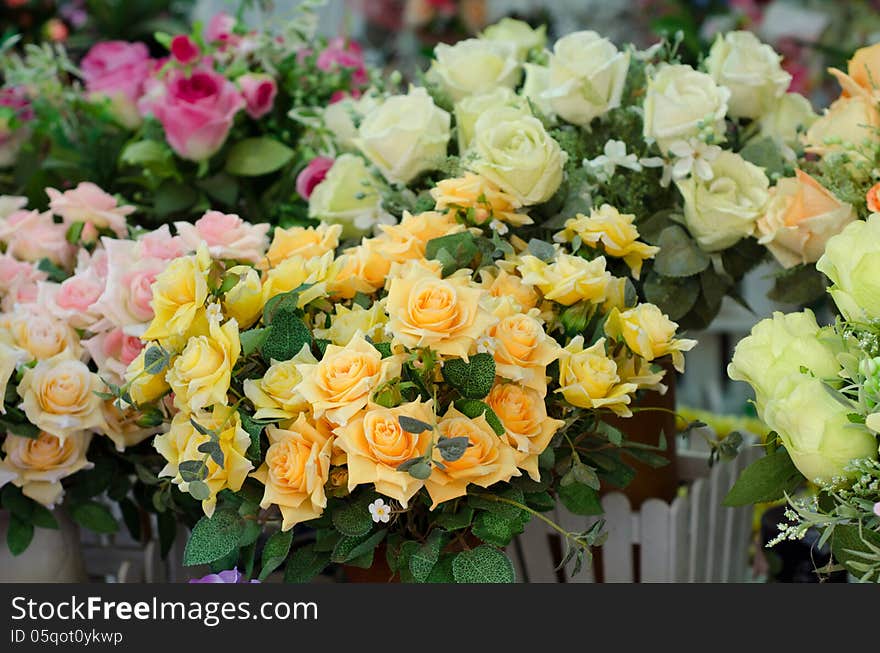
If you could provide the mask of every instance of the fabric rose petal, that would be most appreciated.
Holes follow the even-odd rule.
[[[218,151],[225,141],[237,113],[246,106],[246,101],[234,84],[222,75],[210,69],[200,67],[187,76],[184,70],[172,69],[164,81],[164,93],[151,101],[150,110],[163,125],[169,145],[183,158],[195,161],[205,160]]]

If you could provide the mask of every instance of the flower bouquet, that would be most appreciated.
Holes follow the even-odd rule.
[[[368,224],[376,214],[455,207],[461,197],[485,197],[484,205],[461,215],[470,224],[487,227],[500,235],[515,226],[520,238],[566,243],[581,258],[599,260],[604,255],[612,273],[630,278],[638,295],[687,328],[704,328],[716,315],[726,294],[738,298],[737,283],[766,253],[754,236],[768,208],[775,181],[791,170],[801,147],[798,134],[814,117],[805,98],[786,92],[791,76],[780,67],[780,56],[747,32],[720,35],[699,70],[679,62],[676,43],[662,43],[641,52],[630,45],[621,49],[594,32],[577,32],[560,37],[551,51],[545,50],[545,33],[510,19],[485,30],[481,37],[438,46],[422,84],[399,93],[368,91],[325,108],[322,122],[335,143],[334,164],[309,199],[309,215],[330,221],[342,215]],[[529,214],[514,225],[506,217],[519,211]]]
[[[143,42],[108,41],[95,44],[76,65],[61,47],[26,45],[22,55],[14,51],[15,39],[6,40],[2,62],[3,90],[0,105],[6,107],[0,126],[0,164],[13,167],[0,181],[2,191],[27,195],[34,207],[44,201],[42,191],[45,186],[64,187],[86,180],[136,203],[140,223],[153,228],[171,219],[195,220],[210,207],[244,215],[257,222],[291,223],[306,218],[296,174],[315,154],[304,117],[314,105],[322,107],[347,95],[358,95],[369,80],[359,46],[340,38],[325,42],[312,36],[317,19],[313,2],[305,2],[279,30],[269,25],[253,32],[228,14],[220,14],[188,34],[156,33],[155,38],[168,52],[154,58]]]

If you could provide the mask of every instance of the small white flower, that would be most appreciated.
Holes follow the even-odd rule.
[[[380,522],[385,523],[389,522],[391,515],[391,507],[385,504],[383,499],[379,498],[370,504],[368,508],[374,523],[378,523]]]
[[[506,235],[509,231],[508,226],[504,223],[496,219],[494,219],[489,223],[489,227],[500,235]]]
[[[598,156],[591,160],[585,160],[584,165],[591,167],[597,171],[597,174],[607,179],[613,174],[616,167],[623,167],[635,171],[640,171],[641,167],[638,158],[635,154],[626,154],[626,145],[623,141],[615,140],[608,140],[603,148],[604,154]]]
[[[719,146],[711,145],[696,139],[692,139],[689,141],[679,140],[672,143],[669,147],[669,151],[676,159],[672,169],[672,178],[677,179],[683,179],[692,173],[704,181],[710,181],[714,174],[711,167],[711,162],[715,160],[722,150]]]
[[[662,168],[661,186],[664,188],[668,187],[672,178],[672,166],[661,157],[650,157],[640,159],[640,164],[646,168]]]
[[[476,346],[478,353],[486,353],[495,354],[496,342],[494,338],[484,334],[476,340]]]

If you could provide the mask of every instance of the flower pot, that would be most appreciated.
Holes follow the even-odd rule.
[[[58,529],[35,528],[33,538],[27,549],[17,556],[13,556],[5,544],[10,515],[7,511],[1,511],[0,516],[0,539],[3,543],[0,547],[0,582],[83,582],[87,581],[78,528],[61,510],[52,512],[60,525]]]

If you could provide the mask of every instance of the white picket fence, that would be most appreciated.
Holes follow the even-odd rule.
[[[628,498],[620,492],[609,493],[602,498],[607,539],[598,556],[575,577],[556,569],[560,553],[559,535],[541,520],[532,520],[511,550],[517,563],[520,580],[528,582],[595,582],[598,577],[605,582],[742,582],[749,579],[749,551],[752,529],[752,511],[750,507],[728,508],[722,505],[723,499],[742,469],[760,455],[758,447],[747,447],[734,461],[715,464],[710,470],[704,452],[681,452],[677,462],[683,479],[691,481],[682,494],[669,503],[658,499],[647,499],[637,511],[633,511]],[[577,516],[559,507],[553,514],[555,522],[570,532],[585,531],[597,518]]]

